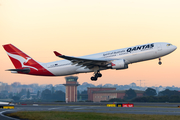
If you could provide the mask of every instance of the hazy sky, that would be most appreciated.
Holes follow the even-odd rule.
[[[129,65],[129,69],[125,70],[110,70],[102,71],[103,77],[98,79],[98,81],[94,82],[90,80],[92,73],[82,74],[77,75],[79,83],[88,82],[96,85],[109,83],[114,84],[129,84],[133,82],[137,83],[139,86],[139,80],[145,80],[142,85],[151,86],[157,86],[161,85],[166,86],[170,86],[174,85],[180,87],[180,74],[179,70],[180,66],[180,1],[178,0],[98,0],[0,0],[0,45],[11,43],[36,60],[42,62],[49,62],[61,59],[52,54],[54,50],[58,51],[63,54],[71,56],[80,56],[122,48],[142,44],[157,42],[169,42],[179,47],[176,51],[162,58],[163,65],[159,66],[158,63],[158,59]],[[13,74],[4,70],[14,67],[3,48],[4,47],[0,47],[0,81],[5,82],[10,84],[16,81],[25,84],[35,83],[44,84],[60,84],[65,83],[64,77],[51,77],[33,76],[17,74]]]

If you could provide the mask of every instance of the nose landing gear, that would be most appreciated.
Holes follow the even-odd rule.
[[[158,64],[161,65],[162,64],[161,59],[160,57],[159,60]]]

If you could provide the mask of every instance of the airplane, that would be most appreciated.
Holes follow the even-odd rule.
[[[6,71],[11,71],[11,73],[16,73],[32,75],[45,76],[63,76],[82,73],[94,72],[94,74],[91,78],[92,81],[96,81],[99,77],[102,77],[101,70],[113,69],[120,70],[124,69],[128,69],[128,65],[130,64],[153,59],[159,58],[159,65],[163,64],[161,63],[161,57],[169,54],[177,49],[177,47],[176,46],[169,43],[163,42],[155,42],[157,43],[152,43],[140,45],[135,46],[126,48],[120,49],[94,54],[78,57],[67,56],[61,54],[54,50],[54,54],[58,57],[65,59],[66,60],[61,60],[47,63],[43,63],[35,61],[34,59],[27,55],[17,48],[14,45],[10,44],[3,45],[4,48],[15,67],[17,69],[9,69]]]
[[[0,105],[10,105],[10,102],[0,102]]]

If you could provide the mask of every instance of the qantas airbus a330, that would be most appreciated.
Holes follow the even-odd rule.
[[[17,73],[33,75],[48,76],[62,76],[81,73],[94,72],[94,76],[90,78],[92,79],[91,80],[95,81],[99,78],[97,77],[102,77],[102,75],[99,71],[109,69],[114,69],[119,70],[128,68],[128,64],[149,60],[159,58],[159,65],[163,64],[161,63],[161,57],[166,55],[172,52],[177,49],[177,47],[169,43],[161,42],[156,42],[158,43],[153,43],[141,45],[110,51],[79,57],[74,57],[63,55],[55,51],[54,50],[55,55],[61,58],[66,59],[64,60],[57,61],[53,62],[45,63],[38,62],[33,59],[11,44],[7,44],[3,46],[16,69],[7,69],[13,73]]]

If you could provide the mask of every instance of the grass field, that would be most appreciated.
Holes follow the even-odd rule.
[[[8,114],[8,116],[22,118],[20,119],[33,120],[180,120],[180,116],[168,115],[149,115],[131,114],[116,114],[100,113],[96,113],[78,112],[69,112],[51,111],[23,111],[19,112]]]

